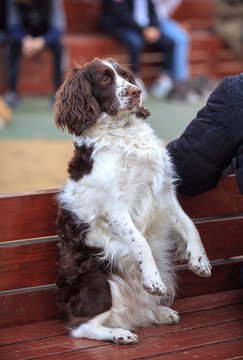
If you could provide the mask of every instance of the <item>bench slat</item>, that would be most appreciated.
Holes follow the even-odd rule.
[[[18,242],[18,246],[12,246],[11,242],[7,243],[10,247],[0,247],[0,291],[43,285],[54,283],[57,271],[58,255],[57,239],[56,237],[46,242],[38,242],[38,238],[29,244],[22,241]],[[243,254],[243,244],[242,240],[243,228],[243,217],[224,219],[204,222],[197,224],[203,242],[210,260],[227,259],[231,257],[239,256]]]
[[[0,225],[1,233],[0,242],[39,237],[51,236],[55,234],[55,222],[57,210],[55,197],[56,195],[56,190],[51,190],[47,191],[39,191],[35,193],[4,196],[0,196]],[[197,218],[222,216],[243,214],[243,197],[239,193],[234,176],[229,176],[221,181],[217,189],[209,191],[203,194],[190,198],[181,197],[181,201],[182,205],[190,217]]]
[[[201,326],[205,318],[205,314],[204,310],[213,310],[211,311],[207,311],[211,318],[211,323],[215,322],[215,317],[217,313],[218,318],[223,316],[225,321],[239,318],[238,311],[242,305],[243,301],[243,289],[230,291],[210,294],[210,300],[208,295],[204,295],[181,299],[176,299],[173,305],[174,308],[182,315],[183,327],[195,326],[194,316],[190,315],[195,312],[201,312],[195,316],[197,316],[197,326]],[[15,327],[11,327],[0,329],[0,345],[6,345],[20,342],[66,334],[67,330],[62,320],[50,320],[38,323],[38,327],[34,324],[20,325]],[[154,331],[162,331],[154,327]],[[144,330],[144,336],[146,336],[146,331]]]
[[[38,322],[49,319],[53,319],[57,316],[57,311],[55,301],[55,295],[53,290],[43,290],[39,291],[35,291],[26,293],[0,296],[0,306],[1,310],[0,315],[0,327],[9,326],[19,324],[25,324],[29,323]]]
[[[0,248],[0,291],[30,287],[49,284],[55,281],[57,271],[56,266],[58,259],[57,242],[53,242],[30,244],[5,248]]]
[[[34,193],[18,194],[0,197],[0,225],[1,233],[0,242],[17,240],[22,239],[26,239],[38,237],[42,237],[54,235],[55,231],[55,222],[57,210],[55,197],[56,191],[54,190],[47,191],[39,191]]]
[[[210,338],[212,344],[222,336],[220,342],[237,339],[241,338],[240,327],[242,324],[242,313],[240,310],[240,304],[236,305],[231,305],[219,308],[215,308],[194,313],[192,312],[187,304],[189,312],[181,316],[181,320],[178,325],[170,326],[158,326],[148,329],[138,329],[137,332],[141,342],[136,345],[125,347],[116,345],[106,342],[100,342],[89,340],[83,340],[73,339],[67,336],[63,336],[64,331],[60,332],[56,335],[55,333],[56,323],[51,321],[49,327],[54,329],[52,334],[49,328],[44,336],[38,340],[38,333],[43,334],[41,327],[33,334],[28,331],[25,337],[21,333],[20,340],[11,346],[7,345],[2,348],[2,354],[8,354],[12,360],[17,356],[23,358],[32,358],[35,350],[38,356],[48,356],[48,358],[54,358],[58,356],[69,358],[80,356],[84,359],[87,354],[84,350],[88,348],[95,352],[101,350],[101,359],[109,351],[122,352],[114,355],[114,359],[122,358],[120,359],[135,358],[141,356],[141,351],[152,352],[149,354],[155,354],[151,346],[148,347],[150,340],[156,348],[159,342],[163,340],[163,344],[159,345],[161,353],[161,345],[163,346],[168,342],[163,352],[173,352],[179,349],[190,348],[198,346],[203,344],[207,345]],[[11,336],[15,333],[18,338],[18,328],[13,330]],[[220,334],[215,331],[218,325]],[[100,358],[97,352],[98,357],[93,354],[95,358]],[[210,295],[207,300],[210,304]],[[186,307],[187,298],[184,304]],[[175,343],[179,346],[174,347]]]
[[[67,359],[72,360],[76,359],[83,360],[89,360],[93,359],[106,360],[112,357],[117,360],[149,358],[160,354],[171,353],[176,357],[178,352],[188,351],[199,347],[213,345],[242,339],[242,334],[243,320],[223,322],[221,318],[221,322],[199,328],[191,328],[172,331],[178,326],[164,326],[159,329],[167,329],[167,334],[162,331],[162,335],[153,336],[153,332],[154,328],[151,328],[147,337],[143,337],[139,330],[137,332],[141,338],[139,343],[132,346],[125,346],[113,344],[106,342],[99,342],[91,340],[79,339],[75,339],[65,336],[61,336],[41,341],[33,341],[26,344],[17,344],[13,346],[7,346],[2,349],[4,355],[7,354],[11,355],[11,359],[15,359],[16,354],[24,359],[30,359],[38,354],[39,357],[48,356],[48,359],[53,360]],[[237,356],[243,354],[238,350]],[[197,319],[195,315],[195,324]]]
[[[23,324],[55,318],[57,311],[55,304],[55,297],[54,290],[51,289],[47,290],[31,291],[31,288],[30,291],[21,293],[0,296],[0,306],[1,310],[0,317],[0,326],[19,324]],[[186,270],[178,272],[180,279],[179,283],[178,298],[194,296],[228,290],[236,289],[241,287],[239,273],[239,264],[228,264],[226,265],[218,265],[213,268],[213,275],[209,278],[201,278]],[[31,307],[33,307],[33,311],[29,311]]]

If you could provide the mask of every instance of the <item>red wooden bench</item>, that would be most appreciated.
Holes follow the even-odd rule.
[[[242,287],[243,267],[243,197],[239,193],[234,176],[228,176],[221,181],[218,188],[192,198],[181,197],[181,202],[185,210],[194,220],[200,232],[206,249],[213,266],[213,275],[209,278],[201,278],[186,270],[186,265],[178,265],[179,283],[178,297],[172,307],[180,312],[181,319],[178,325],[167,325],[138,330],[139,343],[135,345],[117,345],[113,343],[82,339],[75,339],[70,337],[62,321],[58,319],[55,303],[54,286],[58,256],[55,226],[56,208],[56,190],[51,190],[0,196],[0,333],[0,359],[35,359],[39,358],[56,359],[142,359],[213,359],[235,359],[243,356],[243,291]]]

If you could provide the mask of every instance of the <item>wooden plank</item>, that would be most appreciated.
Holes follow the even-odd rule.
[[[40,191],[29,193],[10,195],[6,195],[0,196],[0,228],[1,233],[0,242],[24,239],[54,235],[56,213],[57,213],[55,197],[56,191],[54,190],[47,191]]]
[[[178,297],[188,297],[217,292],[230,290],[237,289],[242,287],[240,276],[240,268],[241,264],[237,263],[236,264],[226,264],[215,266],[213,268],[211,277],[208,278],[200,277],[196,275],[190,271],[184,270],[179,272],[178,287]]]
[[[37,286],[44,285],[55,282],[57,271],[58,254],[56,241],[50,241],[52,242],[34,243],[6,248],[0,248],[0,290],[3,291],[14,289]]]
[[[224,343],[225,342],[207,346],[200,346],[196,348],[185,351],[174,352],[171,354],[164,354],[161,356],[153,356],[148,359],[178,360],[183,360],[194,359],[198,360],[215,359],[219,360],[234,359],[238,359],[243,358],[243,338]]]
[[[55,282],[56,275],[57,271],[58,253],[57,245],[56,241],[50,241],[38,243],[38,239],[37,241],[29,244],[19,242],[18,246],[0,247],[0,291],[43,285]],[[234,219],[218,220],[207,222],[203,222],[197,225],[210,260],[217,259],[225,259],[243,254],[243,244],[242,240],[243,226],[243,218],[232,218]]]
[[[9,326],[19,324],[25,324],[33,322],[37,322],[42,321],[48,319],[52,319],[56,317],[57,311],[55,303],[55,296],[53,290],[42,290],[40,291],[36,291],[18,294],[14,294],[10,295],[0,296],[0,327]]]
[[[30,292],[0,296],[0,306],[2,310],[0,316],[0,324],[3,326],[18,324],[24,324],[37,321],[42,321],[46,319],[52,318],[56,315],[57,311],[55,304],[55,296],[52,290],[43,290]],[[213,267],[213,275],[209,278],[202,278],[197,276],[191,272],[184,270],[179,273],[180,278],[178,284],[178,298],[188,297],[236,289],[241,287],[239,271],[239,264],[230,264],[226,265],[221,265]],[[34,302],[35,306],[35,311],[29,311],[30,307]]]
[[[54,235],[55,231],[55,222],[57,210],[55,198],[56,190],[50,190],[24,194],[18,194],[0,197],[0,216],[1,242]],[[181,198],[182,205],[187,213],[193,218],[226,215],[235,215],[243,213],[243,196],[239,195],[234,176],[230,176],[222,180],[217,189],[205,193],[191,198]]]
[[[74,359],[87,360],[95,359],[104,360],[111,358],[118,360],[135,359],[163,354],[176,353],[179,351],[187,351],[200,346],[214,345],[220,343],[241,340],[243,336],[243,319],[224,323],[220,326],[217,324],[200,327],[195,330],[194,328],[153,336],[141,338],[138,344],[125,346],[83,339],[72,339],[66,336],[62,336],[44,340],[32,341],[25,343],[2,347],[2,356],[7,355],[9,359],[32,359],[35,357],[41,357],[48,356],[49,360],[60,359],[67,359],[72,360]],[[164,326],[164,328],[171,328],[174,326]]]
[[[243,229],[243,217],[238,217],[234,218],[231,218],[208,221],[203,221],[197,224],[196,225],[198,229],[200,234],[208,256],[210,260],[219,259],[226,259],[232,257],[243,255],[243,243],[242,239]]]
[[[222,179],[219,183],[216,189],[210,190],[201,194],[196,196],[190,197],[181,196],[180,201],[183,208],[188,215],[193,218],[210,217],[243,214],[243,196],[239,192],[235,177],[233,174]]]
[[[216,334],[217,325],[221,330],[221,335],[225,338],[220,338],[220,340],[228,340],[238,338],[243,335],[241,327],[243,315],[239,304],[232,306],[226,307],[219,309],[212,309],[207,311],[197,312],[193,316],[189,313],[182,316],[180,324],[169,326],[158,326],[148,329],[139,329],[136,331],[140,339],[139,344],[135,346],[137,351],[143,347],[145,352],[150,352],[150,342],[154,342],[154,346],[157,347],[161,340],[167,337],[167,341],[172,342],[170,350],[177,348],[173,344],[173,339],[177,339],[180,344],[180,338],[187,339],[187,348],[191,348],[190,337],[185,334],[193,334],[196,345],[201,345],[198,339],[204,342],[210,340],[212,344],[216,341],[207,334],[210,330],[213,335]],[[96,349],[107,354],[107,351],[112,351],[113,358],[116,359],[116,350],[120,348],[120,352],[126,348],[133,349],[133,346],[120,346],[114,345],[109,342],[94,341],[85,339],[73,339],[68,336],[58,336],[48,337],[37,339],[22,340],[15,344],[3,346],[1,350],[2,355],[8,354],[9,359],[16,359],[15,354],[22,359],[32,359],[34,353],[39,357],[55,355],[65,356],[72,359],[73,351],[80,350],[84,350],[90,348],[96,352]],[[85,358],[83,352],[78,352],[81,358]],[[13,331],[17,336],[18,330],[16,327]],[[124,359],[127,357],[124,352]],[[183,341],[180,346],[184,346]]]
[[[62,335],[68,335],[68,331],[63,321],[59,320],[47,320],[49,321],[44,321],[36,323],[29,324],[9,327],[3,328],[0,329],[0,346],[6,345],[33,340],[59,336]]]
[[[181,318],[180,322],[177,326],[181,329],[185,329],[189,327],[198,327],[204,324],[213,323],[221,321],[231,321],[242,317],[243,289],[226,292],[181,299],[176,299],[172,307],[178,311],[179,311]],[[61,320],[50,320],[48,321],[40,322],[37,324],[32,324],[22,325],[0,329],[0,345],[12,344],[15,343],[61,335],[67,334],[68,332]],[[161,334],[172,331],[176,331],[176,327],[155,327],[152,329],[144,329],[142,336],[150,336],[156,332]],[[194,312],[199,313],[195,315]]]
[[[234,290],[207,294],[178,299],[176,299],[174,303],[175,303],[174,307],[181,313],[200,311],[230,305],[236,304],[243,303],[243,288]]]

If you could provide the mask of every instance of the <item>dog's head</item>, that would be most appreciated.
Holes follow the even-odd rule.
[[[56,102],[54,106],[55,119],[57,126],[63,129],[66,127],[70,133],[79,136],[84,131],[96,123],[102,112],[106,113],[110,116],[116,116],[122,113],[135,113],[137,117],[146,119],[149,115],[149,111],[143,108],[141,90],[137,85],[131,73],[112,59],[102,60],[96,59],[82,67],[77,66],[68,73],[64,82],[56,94]]]

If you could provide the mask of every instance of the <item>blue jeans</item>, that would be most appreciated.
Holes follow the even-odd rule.
[[[138,31],[131,29],[120,28],[116,30],[113,34],[109,34],[116,38],[127,47],[129,54],[129,61],[131,66],[131,70],[133,71],[135,75],[139,73],[140,56],[144,49],[145,43],[142,33]],[[163,59],[161,62],[161,71],[166,72],[170,74],[172,70],[172,60],[174,49],[174,43],[166,34],[162,34],[158,41],[151,45],[148,46],[163,53]]]
[[[175,44],[172,67],[172,76],[174,80],[180,82],[189,80],[189,63],[188,59],[189,51],[190,41],[188,33],[181,28],[177,23],[177,22],[171,19],[166,19],[160,22],[161,31],[173,40]]]

